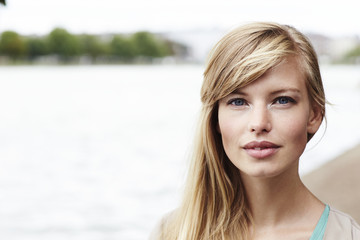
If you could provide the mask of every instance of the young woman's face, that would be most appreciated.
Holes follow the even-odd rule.
[[[218,130],[221,134],[224,149],[228,157],[237,168],[244,174],[255,177],[274,177],[291,169],[297,172],[299,157],[303,152],[307,143],[307,134],[317,132],[322,120],[319,111],[312,107],[310,103],[304,77],[299,70],[297,61],[293,57],[288,59],[262,76],[258,80],[220,100],[218,114]]]

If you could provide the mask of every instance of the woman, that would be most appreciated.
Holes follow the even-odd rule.
[[[253,23],[241,27],[229,33],[214,47],[208,62],[201,91],[202,109],[193,156],[192,163],[188,176],[183,202],[179,208],[164,218],[158,229],[152,234],[152,239],[187,240],[234,239],[360,239],[360,229],[353,219],[321,202],[302,183],[298,172],[299,158],[303,152],[307,143],[317,131],[325,115],[325,97],[316,54],[310,43],[302,34],[292,27],[271,23]]]

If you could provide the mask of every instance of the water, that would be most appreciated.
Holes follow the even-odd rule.
[[[0,239],[15,240],[55,240],[59,239],[80,240],[135,240],[146,239],[150,231],[161,216],[178,204],[200,103],[199,98],[203,66],[106,66],[84,67],[0,67]],[[360,142],[360,68],[340,66],[334,67],[324,66],[323,75],[328,98],[336,106],[328,108],[328,124],[326,133],[319,143],[320,132],[313,142],[319,142],[313,149],[307,150],[301,161],[301,172],[306,173]]]

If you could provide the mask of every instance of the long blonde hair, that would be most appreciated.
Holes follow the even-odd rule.
[[[320,108],[323,117],[325,113],[325,97],[316,53],[307,38],[293,27],[272,23],[252,23],[236,29],[224,36],[213,49],[208,60],[201,92],[202,107],[198,129],[196,135],[192,160],[186,183],[183,201],[181,205],[164,224],[161,239],[174,240],[249,239],[249,225],[252,219],[241,180],[239,171],[231,162],[225,154],[220,135],[217,130],[218,118],[217,114],[218,106],[218,101],[234,91],[251,83],[289,56],[295,56],[304,75],[311,102]],[[309,134],[308,139],[313,136]]]

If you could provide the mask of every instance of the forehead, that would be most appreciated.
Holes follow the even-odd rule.
[[[261,91],[265,89],[275,91],[278,89],[289,89],[301,91],[307,91],[306,86],[306,80],[305,75],[297,59],[293,58],[287,58],[279,64],[265,72],[263,75],[254,81],[247,85],[238,89],[238,91],[250,90],[254,88],[257,91]]]

